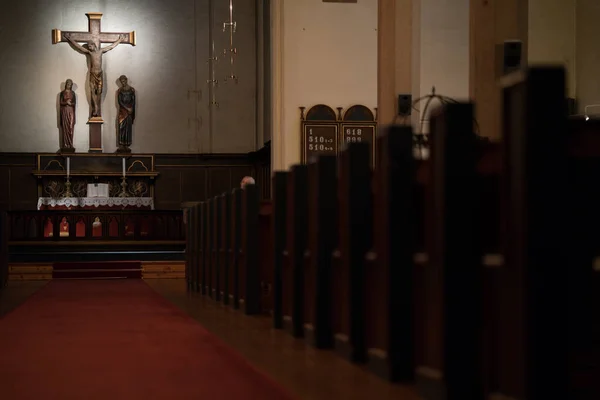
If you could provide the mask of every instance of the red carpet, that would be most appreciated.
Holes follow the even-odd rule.
[[[200,325],[139,280],[105,280],[79,281],[52,281],[29,299],[26,303],[0,320],[0,398],[8,400],[35,399],[139,400],[152,399],[178,400],[187,399],[235,400],[246,399],[292,399],[290,395],[267,377],[256,370],[241,357]]]

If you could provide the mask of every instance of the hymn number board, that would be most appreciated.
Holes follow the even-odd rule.
[[[306,163],[322,155],[337,155],[339,143],[339,126],[335,111],[326,105],[316,105],[310,109],[306,115],[304,115],[305,108],[301,106],[301,127],[302,141],[301,145],[302,153],[302,162]]]
[[[374,146],[377,126],[376,117],[370,109],[361,105],[351,106],[342,116],[342,108],[338,107],[336,112],[327,105],[320,104],[310,108],[305,115],[305,107],[300,107],[301,113],[301,161],[305,164],[322,155],[337,155],[348,143],[365,142],[371,144],[372,152],[372,165],[375,161],[375,150]]]
[[[356,105],[349,108],[345,113],[340,124],[342,133],[341,138],[342,143],[341,150],[345,146],[351,143],[362,142],[370,143],[371,153],[371,164],[374,168],[375,162],[375,141],[377,124],[376,117],[370,109],[361,105]]]

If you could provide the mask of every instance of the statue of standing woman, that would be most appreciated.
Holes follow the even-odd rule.
[[[60,120],[63,136],[63,142],[62,151],[67,152],[74,152],[74,128],[76,120],[75,113],[76,97],[73,89],[73,83],[71,79],[67,79],[65,83],[65,89],[60,94]]]
[[[117,96],[119,108],[118,117],[118,152],[129,153],[132,151],[129,147],[132,143],[132,129],[135,116],[135,104],[136,100],[135,89],[128,84],[128,78],[123,74],[119,79],[121,86],[118,90]]]

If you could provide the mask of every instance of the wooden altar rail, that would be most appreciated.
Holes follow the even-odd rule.
[[[188,274],[190,287],[236,307],[244,299],[247,313],[259,314],[271,311],[274,328],[282,328],[320,348],[331,348],[352,362],[363,363],[377,375],[409,384],[426,400],[501,399],[600,399],[600,247],[597,231],[600,221],[600,122],[567,121],[564,103],[565,72],[561,69],[539,67],[507,83],[503,89],[503,142],[491,144],[478,140],[473,131],[473,104],[450,104],[431,117],[431,160],[417,161],[413,157],[412,130],[408,127],[395,127],[378,137],[377,169],[371,170],[368,143],[351,144],[338,158],[322,157],[315,164],[294,166],[289,172],[275,172],[272,189],[273,202],[260,204],[254,185],[195,205],[188,217],[190,237]]]
[[[182,221],[182,212],[177,210],[157,210],[149,211],[127,210],[114,211],[72,210],[46,210],[42,211],[8,211],[8,240],[10,245],[24,244],[65,243],[84,242],[90,244],[97,242],[109,243],[116,242],[155,242],[172,243],[185,241],[185,234]]]

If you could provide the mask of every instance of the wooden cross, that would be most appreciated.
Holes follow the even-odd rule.
[[[101,32],[101,19],[103,14],[98,12],[92,12],[90,13],[86,13],[88,20],[88,32],[66,31],[62,31],[58,29],[52,29],[52,43],[55,44],[63,42],[68,42],[64,35],[66,33],[70,35],[76,42],[94,42],[98,48],[102,43],[113,43],[119,39],[123,35],[127,35],[127,38],[120,43],[136,46],[136,36],[134,31],[128,33],[124,32],[118,33]]]
[[[81,52],[87,53],[90,58],[90,85],[92,113],[91,118],[87,121],[90,128],[90,152],[102,152],[102,137],[101,126],[103,122],[101,115],[101,98],[103,89],[102,54],[120,44],[129,44],[135,47],[136,43],[135,31],[127,33],[121,32],[101,32],[101,23],[102,13],[96,12],[86,13],[88,20],[88,32],[64,31],[57,29],[52,29],[52,43],[55,44],[63,42],[69,42]],[[111,45],[105,47],[103,51],[90,51],[90,46],[95,45],[95,49],[101,49],[101,43],[111,43]],[[78,44],[83,42],[89,45],[87,49]]]

